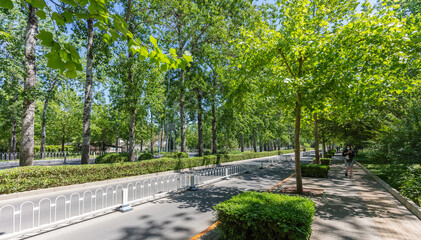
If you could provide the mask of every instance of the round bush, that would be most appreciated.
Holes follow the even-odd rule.
[[[129,158],[128,160],[129,154],[127,153],[108,153],[95,158],[95,163],[101,164],[108,163],[117,163],[128,162]]]
[[[311,226],[315,211],[314,202],[307,198],[296,196],[282,195],[270,193],[245,192],[213,207],[217,212],[217,219],[221,223],[217,226],[225,239],[236,240],[255,240],[278,239],[308,239],[311,233]]]
[[[170,158],[189,158],[189,155],[185,152],[167,152],[165,153],[164,153],[163,157]]]

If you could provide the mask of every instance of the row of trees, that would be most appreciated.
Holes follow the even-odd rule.
[[[189,147],[197,147],[201,156],[206,146],[214,154],[218,149],[249,145],[257,149],[259,145],[270,149],[293,142],[296,152],[297,187],[301,191],[299,147],[304,143],[315,143],[317,154],[319,142],[365,141],[375,134],[380,122],[387,118],[392,104],[419,89],[418,70],[420,66],[419,44],[420,38],[419,5],[414,1],[383,1],[376,7],[354,0],[333,0],[313,1],[307,0],[279,1],[275,4],[254,5],[252,0],[191,1],[181,0],[160,1],[138,0],[105,1],[100,0],[20,1],[2,0],[0,37],[3,57],[0,71],[2,88],[1,94],[2,144],[12,151],[16,150],[20,130],[21,165],[32,165],[35,131],[40,138],[41,152],[46,142],[58,144],[55,134],[62,137],[60,143],[82,142],[82,163],[88,163],[90,142],[118,145],[118,138],[126,139],[129,145],[130,161],[134,160],[135,142],[164,136],[174,140],[174,132],[168,132],[168,123],[176,123],[176,142],[184,152]]]

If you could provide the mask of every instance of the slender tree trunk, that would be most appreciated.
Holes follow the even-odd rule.
[[[10,149],[10,153],[15,153],[16,151],[16,136],[17,122],[16,115],[17,114],[13,113],[12,121],[11,134]]]
[[[118,126],[116,129],[116,139],[115,137],[116,145],[115,143],[116,147],[116,153],[118,153],[119,140],[118,135]]]
[[[93,19],[87,19],[88,27],[88,36],[87,55],[86,72],[85,95],[84,104],[83,127],[83,136],[82,151],[82,155],[81,164],[88,164],[90,156],[90,122],[91,114],[92,96],[93,74],[93,50],[92,52],[94,34],[93,29]]]
[[[326,156],[326,144],[324,134],[323,128],[322,131],[322,154],[324,159]]]
[[[211,149],[212,154],[216,154],[217,152],[217,142],[216,123],[216,117],[215,96],[213,96],[212,103],[211,102],[212,120],[212,138]]]
[[[62,145],[61,151],[63,152],[64,151],[64,147],[66,134],[66,130],[63,126],[62,133],[62,140],[61,147]]]
[[[319,149],[319,145],[318,128],[318,124],[317,113],[315,113],[313,114],[314,120],[314,130],[315,144],[315,148],[316,162],[319,164],[321,164],[320,157]]]
[[[20,156],[19,166],[32,166],[34,158],[34,130],[35,108],[35,90],[36,80],[35,51],[37,38],[36,37],[38,30],[37,31],[38,23],[38,19],[36,15],[37,9],[30,4],[28,4],[29,10],[25,38],[25,64],[26,76],[24,82],[24,95],[22,121],[21,133]]]
[[[143,139],[141,139],[141,143],[139,144],[141,144],[140,149],[141,153],[143,150]]]
[[[134,152],[135,140],[135,119],[136,111],[135,107],[131,107],[130,112],[130,116],[129,135],[129,160],[130,162],[134,162],[135,160]],[[134,78],[130,70],[129,75],[129,77]]]
[[[180,74],[181,85],[180,94],[180,104],[179,102],[180,110],[180,121],[181,125],[180,138],[181,152],[186,152],[186,128],[185,123],[186,125],[185,110],[185,83],[184,85],[185,79],[185,71],[181,69]]]
[[[41,137],[40,155],[41,160],[42,159],[44,155],[45,150],[46,136],[46,118],[48,107],[49,101],[49,97],[47,96],[44,102],[44,106],[42,118],[42,122]]]
[[[300,131],[301,111],[301,95],[299,91],[297,91],[297,98],[295,110],[295,118],[296,116],[295,123],[294,146],[295,146],[295,159],[296,179],[297,194],[302,194],[303,192],[302,177],[301,172],[300,151]]]
[[[198,90],[196,91],[197,95],[197,99],[198,115],[198,151],[199,157],[202,157],[203,155],[203,127],[202,116],[203,112],[202,107],[202,94],[200,90]]]
[[[253,146],[254,152],[257,152],[256,135],[254,127],[253,129]]]
[[[154,153],[153,148],[153,131],[152,116],[152,112],[151,114],[151,133],[150,131],[151,135],[150,134],[151,138],[151,141],[150,146],[152,155]]]
[[[244,134],[241,134],[240,137],[240,146],[241,152],[244,152]]]

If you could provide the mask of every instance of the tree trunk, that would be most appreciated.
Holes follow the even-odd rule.
[[[241,152],[244,152],[244,134],[241,134],[240,137],[240,143],[241,145],[240,146]]]
[[[83,127],[83,136],[82,151],[82,155],[81,164],[88,164],[90,156],[90,122],[91,114],[92,96],[93,74],[93,50],[92,52],[94,34],[93,29],[93,19],[87,19],[88,27],[88,36],[87,55],[86,72],[85,95],[84,104]]]
[[[294,148],[295,154],[295,159],[296,179],[297,194],[302,194],[303,192],[302,177],[301,172],[300,151],[300,131],[301,111],[301,96],[299,91],[297,91],[297,98],[295,110],[295,118],[296,116],[295,123],[294,146],[296,147]]]
[[[16,151],[16,134],[17,122],[16,115],[17,114],[13,113],[12,122],[11,134],[10,149],[10,153],[15,153]]]
[[[129,135],[129,160],[130,162],[134,162],[135,160],[134,152],[135,140],[135,119],[136,111],[135,107],[131,107],[130,112],[130,116]],[[133,75],[131,71],[129,71],[129,77],[133,78]]]
[[[47,96],[44,103],[44,107],[43,111],[42,120],[41,139],[40,154],[40,158],[43,159],[45,150],[46,134],[46,118],[49,101],[49,97]]]
[[[35,52],[37,37],[36,39],[38,23],[38,19],[36,15],[37,9],[30,4],[28,4],[29,10],[25,38],[25,64],[26,76],[24,80],[24,95],[22,120],[21,135],[21,141],[20,148],[21,152],[20,157],[19,166],[32,166],[34,158],[34,129],[35,107],[35,91],[36,79]]]
[[[61,151],[63,152],[64,151],[64,147],[66,134],[66,130],[63,126],[62,133],[62,141],[61,145],[62,147]]]
[[[317,113],[315,113],[313,114],[314,120],[314,129],[315,145],[315,150],[316,162],[319,164],[321,164],[320,157],[319,149],[319,145],[318,128],[318,124]]]
[[[141,143],[140,148],[141,153],[143,150],[143,139],[141,139],[141,141],[140,145]]]
[[[199,157],[202,157],[203,155],[203,127],[202,116],[203,112],[202,107],[202,94],[200,90],[197,90],[197,98],[198,116],[198,153]]]
[[[151,142],[150,145],[152,155],[153,153],[153,131],[152,116],[152,112],[151,115],[151,133],[150,131],[151,135],[150,134],[151,138]]]
[[[115,143],[116,147],[116,153],[118,153],[119,140],[118,135],[118,126],[116,129],[116,137],[115,141],[116,139],[116,145]]]
[[[326,156],[326,144],[324,134],[324,132],[322,128],[322,155],[324,159]]]
[[[180,137],[181,152],[186,152],[186,128],[185,123],[186,125],[185,108],[185,88],[184,84],[185,78],[185,71],[181,69],[180,74],[181,85],[180,94],[180,105],[179,103],[180,109],[180,122],[181,126]]]
[[[217,139],[216,126],[216,117],[215,100],[215,96],[213,96],[212,103],[211,102],[212,120],[212,137],[211,150],[212,154],[216,154],[217,152],[217,142],[216,144]]]
[[[253,129],[253,146],[254,152],[257,152],[256,135],[254,127]]]

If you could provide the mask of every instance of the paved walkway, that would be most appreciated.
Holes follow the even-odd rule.
[[[351,179],[344,177],[344,168],[342,164],[336,164],[331,167],[328,179],[304,178],[303,183],[306,188],[321,188],[325,190],[323,196],[314,198],[316,205],[316,215],[313,225],[311,240],[340,240],[345,239],[360,240],[416,240],[421,239],[421,221],[410,212],[403,206],[391,195],[361,169],[354,165],[354,177]],[[294,178],[292,181],[288,181],[284,186],[292,186],[296,183]]]

